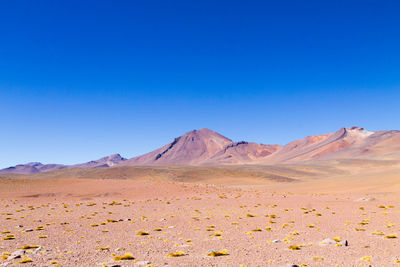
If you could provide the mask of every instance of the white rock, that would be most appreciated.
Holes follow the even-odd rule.
[[[324,246],[333,244],[337,244],[335,243],[337,242],[329,238],[327,238],[325,239],[320,242],[320,246]]]
[[[373,201],[376,199],[372,197],[363,197],[356,200],[356,202]]]
[[[10,256],[10,259],[13,259],[19,258],[23,257],[21,256],[25,254],[25,250],[19,250],[12,252]]]
[[[151,261],[137,261],[134,266],[140,267],[141,266],[145,266],[151,263],[149,262]]]
[[[40,245],[39,247],[34,250],[33,253],[34,254],[40,251],[42,248]]]

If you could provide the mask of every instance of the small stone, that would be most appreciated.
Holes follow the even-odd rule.
[[[372,197],[363,197],[356,200],[356,202],[373,201],[376,199]]]
[[[274,243],[278,243],[282,241],[278,239],[271,241]]]
[[[327,238],[323,240],[320,242],[321,247],[322,246],[324,246],[332,244],[336,244],[336,241],[333,240],[329,238]]]
[[[346,240],[344,240],[339,243],[343,246],[348,246],[348,241]]]
[[[139,267],[140,266],[145,266],[150,264],[150,261],[137,261],[135,264],[135,266]]]
[[[40,251],[42,248],[40,245],[39,247],[34,250],[33,253],[34,254]]]
[[[32,229],[26,229],[25,232],[31,232],[35,230]]]
[[[14,259],[21,258],[23,254],[24,255],[25,254],[25,250],[19,250],[12,252],[10,256],[10,259]]]

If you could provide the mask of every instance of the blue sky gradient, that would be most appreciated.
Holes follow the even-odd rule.
[[[369,130],[400,129],[400,2],[396,1],[184,1],[31,1],[8,0],[0,2],[0,117],[1,121],[0,142],[0,168],[31,161],[69,164],[83,162],[116,153],[131,157],[150,151],[193,129],[208,127],[236,141],[244,140],[268,144],[272,143],[283,144],[310,135],[336,131],[340,127],[361,126]]]

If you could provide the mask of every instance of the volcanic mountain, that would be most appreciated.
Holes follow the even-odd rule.
[[[173,141],[166,145],[149,153],[127,160],[120,165],[198,165],[206,161],[219,152],[227,146],[233,143],[231,140],[211,130],[204,128],[198,130],[194,130],[174,139]]]
[[[372,132],[359,127],[342,128],[333,133],[311,136],[291,142],[284,146],[276,145],[268,145],[245,142],[234,142],[218,133],[205,128],[198,130],[194,130],[176,138],[166,145],[146,154],[128,159],[116,154],[86,163],[73,165],[47,164],[45,165],[37,162],[19,165],[0,170],[0,173],[17,173],[26,174],[70,168],[94,168],[122,166],[154,166],[177,165],[230,165],[253,164],[264,165],[334,159],[400,159],[400,131],[380,131]]]

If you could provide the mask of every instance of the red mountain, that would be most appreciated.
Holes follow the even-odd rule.
[[[166,145],[149,153],[128,160],[122,163],[122,165],[198,165],[206,161],[232,142],[231,140],[211,130],[203,128],[199,130],[194,130],[174,139],[173,141]]]
[[[383,159],[400,159],[400,131],[381,131],[371,132],[359,127],[343,128],[333,133],[311,136],[290,143],[284,146],[276,145],[267,145],[244,142],[235,142],[209,129],[194,130],[176,138],[165,146],[143,155],[126,160],[117,154],[81,164],[70,165],[31,163],[19,165],[0,170],[0,173],[18,173],[25,174],[71,168],[92,168],[122,166],[130,166],[185,165],[229,165],[252,164],[267,164],[286,163],[315,160],[354,158]]]

